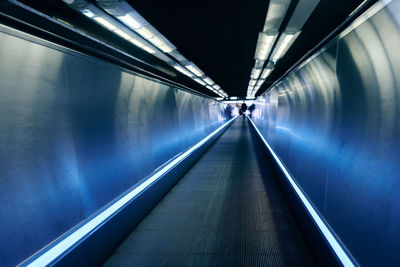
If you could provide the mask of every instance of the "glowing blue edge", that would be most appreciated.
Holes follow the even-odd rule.
[[[301,201],[304,206],[319,229],[338,258],[344,266],[355,266],[352,260],[331,231],[324,221],[320,216],[308,199],[302,191],[303,190],[299,187],[277,155],[265,139],[255,124],[250,117],[247,117],[262,140],[266,146],[285,175],[285,176]]]
[[[81,226],[64,238],[55,240],[47,246],[23,262],[18,266],[30,266],[28,267],[45,266],[51,264],[61,256],[72,248],[99,227],[107,220],[124,208],[129,202],[152,185],[156,181],[171,170],[196,150],[203,145],[238,117],[237,115],[221,126],[199,142],[163,166],[155,173],[138,185],[131,188],[129,192],[125,193],[122,197],[118,198],[104,210],[95,215]],[[32,258],[36,258],[33,261]]]

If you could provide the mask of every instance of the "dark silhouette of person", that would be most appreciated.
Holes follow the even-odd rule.
[[[255,104],[253,103],[254,104],[250,105],[248,109],[250,113],[250,118],[252,114],[252,113],[255,109]]]
[[[242,103],[240,110],[240,114],[244,116],[246,112],[247,108],[247,107],[246,103]]]

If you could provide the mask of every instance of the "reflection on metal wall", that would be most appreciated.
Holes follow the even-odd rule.
[[[393,1],[386,6],[379,2],[338,37],[332,41],[311,59],[258,99],[253,118],[259,129],[318,210],[359,263],[365,266],[400,266],[400,258],[400,114],[400,1]]]
[[[137,76],[113,65],[52,45],[22,34],[0,25],[0,228],[0,265],[13,265],[17,264],[100,208],[112,199],[139,181],[169,159],[193,145],[224,123],[225,117],[224,104]]]

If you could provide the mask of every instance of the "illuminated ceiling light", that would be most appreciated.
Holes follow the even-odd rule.
[[[209,85],[207,85],[206,88],[211,89],[209,90],[214,91],[213,87]]]
[[[239,98],[236,96],[231,96],[230,99],[233,100],[237,100]]]
[[[157,37],[154,37],[148,40],[154,45],[158,47],[164,44],[165,43],[164,41]]]
[[[180,72],[185,75],[191,77],[195,76],[190,72],[180,65],[178,64],[174,64],[173,67]]]
[[[260,86],[261,88],[261,86],[265,81],[265,79],[259,79],[256,86],[259,88]]]
[[[251,78],[254,79],[258,79],[259,75],[260,76],[262,69],[257,69],[253,68],[251,74]]]
[[[205,82],[199,78],[194,78],[195,81],[200,84],[204,86],[206,85],[206,82]]]
[[[223,100],[223,97],[217,97],[216,100]]]
[[[252,79],[252,81],[251,79],[249,84],[251,85],[249,86],[255,86],[257,81],[257,80]]]
[[[292,14],[288,23],[285,30],[287,32],[296,32],[300,30],[308,19],[318,4],[320,0],[307,0],[305,1],[298,1],[298,2],[295,9]]]
[[[172,52],[175,48],[165,43],[160,46],[159,47],[164,53],[168,53]]]
[[[94,17],[93,19],[97,22],[99,23],[108,29],[112,31],[116,30],[117,28],[111,23],[105,19],[101,17]]]
[[[114,30],[114,32],[123,38],[127,40],[130,40],[131,38],[131,36],[123,31],[118,29]]]
[[[95,13],[94,13],[89,9],[83,9],[81,12],[86,16],[90,18],[92,18],[96,16]]]
[[[266,18],[263,30],[265,32],[272,30],[278,31],[277,30],[279,29],[284,18],[291,1],[292,0],[271,0],[269,4]]]
[[[204,75],[204,72],[199,69],[194,63],[190,62],[186,64],[185,67],[195,74],[195,75],[200,76]]]
[[[129,14],[124,15],[126,16],[118,16],[117,18],[122,21],[125,25],[135,30],[143,26],[142,25],[140,22],[139,22]]]
[[[147,52],[153,54],[157,52],[151,48],[147,46],[143,45],[141,48]]]
[[[203,80],[210,85],[213,85],[214,83],[215,82],[208,77],[204,78]]]
[[[214,88],[218,90],[220,90],[222,88],[218,85],[216,84],[212,86],[214,87]]]
[[[255,61],[255,65],[254,68],[257,69],[261,69],[263,66],[265,61],[264,60],[260,60],[256,59]]]
[[[176,50],[174,50],[172,51],[168,54],[180,62],[183,62],[188,60],[181,54]]]
[[[275,33],[269,34],[261,32],[260,31],[259,35],[256,48],[255,55],[255,59],[260,60],[265,60],[267,59],[273,44],[277,36],[277,34]]]
[[[141,35],[141,36],[150,41],[150,40],[153,36],[154,34],[149,30],[145,27],[140,27],[142,28],[136,29],[134,30]]]
[[[137,46],[141,48],[145,46],[144,45],[143,43],[139,41],[134,38],[129,39],[130,42]]]
[[[260,78],[262,79],[266,79],[270,73],[271,73],[273,69],[267,68],[265,68],[262,73]]]
[[[274,62],[278,61],[287,51],[296,39],[300,33],[301,32],[292,33],[288,33],[284,32],[280,37],[278,42],[273,52],[271,57]]]

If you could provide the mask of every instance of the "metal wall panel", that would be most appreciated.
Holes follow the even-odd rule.
[[[300,66],[277,85],[258,99],[253,118],[257,126],[311,201],[351,253],[358,263],[364,266],[400,266],[400,163],[400,18],[400,1],[380,1],[308,61]],[[277,116],[271,110],[272,102],[276,107]]]
[[[83,220],[174,156],[192,146],[225,122],[224,104],[139,76],[113,65],[40,40],[0,25],[0,231],[0,265],[14,266]]]

